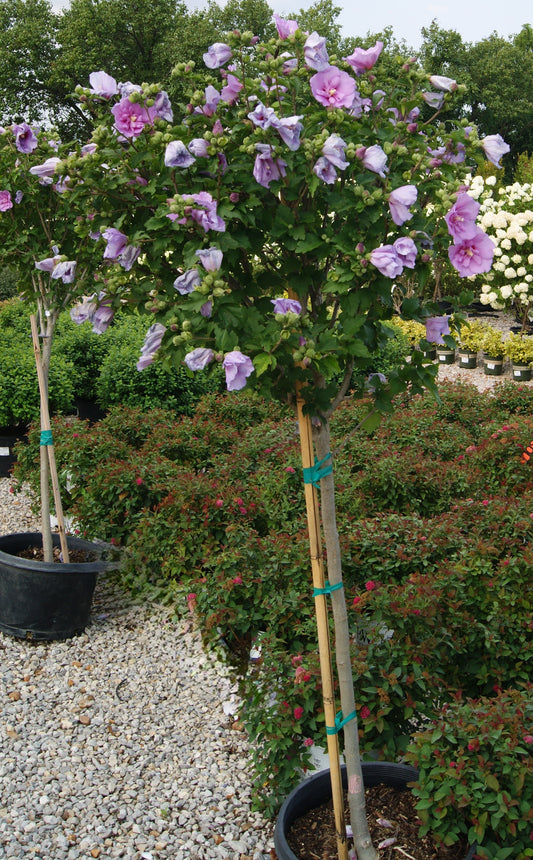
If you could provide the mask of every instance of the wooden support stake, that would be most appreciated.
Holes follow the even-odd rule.
[[[328,618],[327,594],[316,594],[315,601],[323,699],[326,726],[334,727],[336,712]],[[330,768],[338,856],[340,860],[348,860],[348,853],[344,812],[344,800],[339,752],[338,734],[327,734],[327,745]],[[325,584],[323,556],[322,552],[319,507],[317,490],[311,483],[304,483],[309,536],[313,583],[314,589],[323,589]],[[304,400],[297,391],[297,404],[302,463],[304,469],[314,467],[314,453],[312,437],[312,427],[310,417],[303,412]]]
[[[30,318],[35,359],[39,384],[41,417],[41,431],[51,432],[47,387],[45,383],[37,324],[35,315],[31,315]],[[69,563],[69,555],[64,524],[64,519],[59,486],[54,449],[53,445],[46,445],[56,513],[63,563]]]

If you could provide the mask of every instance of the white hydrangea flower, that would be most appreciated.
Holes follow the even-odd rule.
[[[517,273],[515,269],[512,267],[507,267],[504,272],[504,276],[509,279],[513,279],[517,277]]]
[[[499,261],[501,262],[494,262],[492,268],[496,271],[500,272],[504,272],[506,268],[506,266],[503,262]]]
[[[497,181],[497,177],[493,175],[492,176],[488,176],[485,181],[486,186],[487,185],[492,186],[496,185]]]
[[[521,266],[517,268],[517,277],[524,278],[527,274],[527,269],[523,266]]]
[[[489,297],[488,294],[482,293],[479,298],[480,304],[485,305],[489,305],[490,303]]]
[[[520,264],[522,262],[522,258],[521,255],[517,254],[515,254],[511,257],[511,261],[516,265]]]
[[[508,255],[502,255],[501,258],[501,262],[506,266],[510,264],[510,259]]]
[[[508,250],[512,249],[512,243],[510,239],[509,238],[505,238],[501,240],[500,245],[503,249]]]
[[[509,285],[505,285],[500,288],[501,297],[504,299],[509,299],[513,294],[513,290],[511,286]]]
[[[491,287],[490,285],[486,284],[485,284],[481,286],[481,291],[483,294],[490,293],[492,288]]]

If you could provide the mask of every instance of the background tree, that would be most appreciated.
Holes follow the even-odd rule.
[[[58,52],[56,40],[57,28],[57,19],[48,0],[0,0],[0,123],[7,124],[23,116],[29,121],[40,122],[53,107],[51,94],[48,87],[48,77]]]
[[[459,33],[454,30],[442,30],[434,20],[429,28],[422,28],[423,40],[420,57],[423,66],[429,73],[443,75],[456,79],[466,86],[466,92],[455,108],[459,116],[465,116],[478,126],[481,134],[500,133],[511,146],[511,155],[508,162],[508,171],[510,175],[520,152],[533,150],[533,30],[530,25],[525,25],[520,32],[510,40],[506,40],[495,33],[475,44],[464,43]]]
[[[229,0],[223,6],[213,0],[208,0],[206,16],[218,36],[235,29],[243,31],[250,31],[262,41],[275,36],[275,29],[272,20],[273,10],[265,0]]]

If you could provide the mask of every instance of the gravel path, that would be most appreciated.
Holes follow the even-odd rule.
[[[199,635],[184,622],[175,622],[166,608],[135,605],[102,577],[96,589],[91,622],[84,635],[62,642],[39,644],[13,639],[0,633],[0,858],[37,858],[41,860],[76,860],[80,858],[130,858],[134,860],[216,860],[271,860],[272,825],[250,810],[251,789],[246,735],[232,726],[234,718],[224,713],[238,703],[236,688],[225,666],[203,651]],[[9,479],[0,479],[0,533],[39,527],[24,498],[9,494]]]

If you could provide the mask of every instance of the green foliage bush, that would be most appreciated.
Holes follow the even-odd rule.
[[[27,311],[19,300],[13,299],[1,305],[0,312],[0,427],[20,426],[25,428],[30,422],[38,419],[40,404],[38,380],[32,343],[30,323]],[[66,412],[72,410],[75,394],[72,364],[63,357],[57,356],[50,369],[49,386],[49,399],[51,412]]]
[[[478,843],[477,856],[489,860],[522,860],[533,855],[531,844],[533,827],[533,685],[524,683],[524,688],[499,691],[490,698],[453,702],[423,731],[415,734],[407,753],[407,760],[420,770],[418,782],[412,790],[418,801],[416,807],[423,824],[421,834],[431,832],[447,845],[454,845],[461,836],[466,836],[471,844]]]
[[[151,321],[141,317],[126,316],[119,319],[102,337],[107,336],[106,350],[95,385],[97,400],[104,410],[116,405],[137,406],[146,411],[153,408],[163,407],[181,414],[192,414],[196,403],[201,395],[211,390],[222,390],[222,375],[192,374],[183,367],[168,367],[159,362],[155,362],[141,372],[137,371],[136,366],[147,329]]]
[[[17,291],[17,274],[12,268],[4,266],[0,268],[0,302],[6,300],[15,296]]]
[[[530,621],[533,530],[533,471],[530,463],[521,463],[521,454],[533,437],[532,389],[507,383],[497,386],[490,397],[465,384],[440,386],[440,402],[428,395],[399,398],[397,411],[371,434],[359,432],[347,438],[365,411],[364,402],[346,402],[334,417],[335,469],[347,605],[353,633],[355,687],[362,751],[391,759],[403,755],[415,728],[439,717],[442,707],[458,700],[494,695],[495,688],[520,688],[527,680],[533,649]],[[309,742],[325,743],[297,426],[293,414],[255,397],[209,394],[200,400],[194,417],[176,416],[167,410],[115,407],[96,425],[58,418],[53,422],[56,451],[68,509],[84,532],[125,546],[124,583],[136,593],[174,602],[178,613],[193,613],[207,644],[224,650],[242,673],[253,643],[259,643],[261,658],[243,678],[243,717],[253,742],[257,805],[272,814],[309,759]],[[32,444],[21,449],[16,477],[37,484],[37,433]]]

